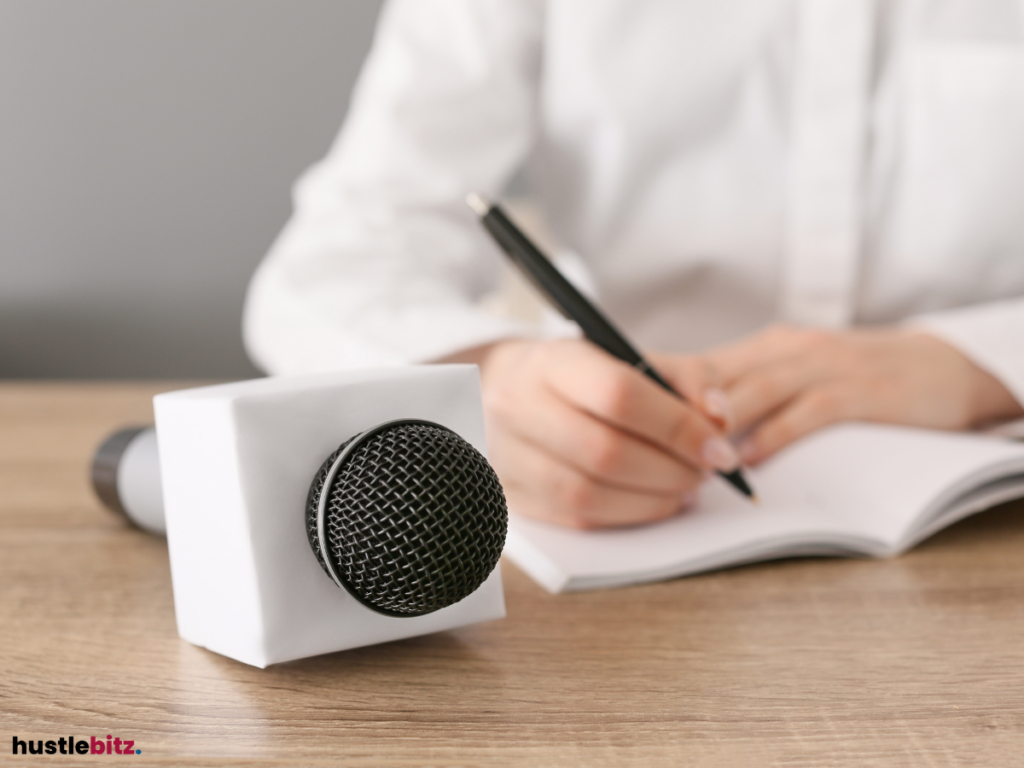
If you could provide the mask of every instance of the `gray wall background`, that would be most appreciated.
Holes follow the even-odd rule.
[[[256,374],[241,346],[240,317],[247,280],[290,213],[290,185],[302,170],[325,153],[343,119],[350,91],[369,46],[380,0],[0,0],[0,377],[245,377]]]

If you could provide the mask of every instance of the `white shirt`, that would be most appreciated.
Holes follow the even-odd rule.
[[[295,214],[252,281],[243,326],[252,358],[272,374],[423,361],[507,336],[565,332],[505,315],[487,298],[499,285],[501,259],[463,201],[470,190],[497,196],[522,167],[554,238],[582,259],[604,310],[644,348],[695,352],[781,320],[830,328],[914,321],[955,345],[1024,399],[1024,0],[393,0],[386,6],[344,128],[329,155],[302,178],[295,189]]]

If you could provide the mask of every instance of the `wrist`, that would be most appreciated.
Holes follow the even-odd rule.
[[[951,344],[942,339],[923,332],[913,334],[921,341],[941,350],[946,355],[955,360],[962,374],[964,397],[966,404],[965,427],[971,428],[1024,416],[1024,410],[1011,392],[997,377],[978,365],[968,356]]]
[[[981,426],[1024,416],[1024,410],[1014,396],[1002,382],[991,374],[970,362],[976,373],[974,381],[973,404],[974,419],[971,426]]]

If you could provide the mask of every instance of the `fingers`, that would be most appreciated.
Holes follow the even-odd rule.
[[[722,379],[716,368],[707,360],[701,357],[693,356],[668,355],[652,353],[649,358],[653,365],[686,400],[701,410],[718,429],[726,433],[732,432],[735,427],[735,416],[730,399],[722,388]]]
[[[645,493],[615,487],[599,482],[530,444],[517,440],[506,444],[505,463],[516,467],[516,474],[511,478],[501,477],[511,507],[517,512],[529,517],[581,529],[634,525],[662,520],[680,512],[692,498],[692,493],[679,492],[664,494]]]
[[[899,329],[876,328],[841,331],[799,328],[779,325],[703,355],[706,365],[717,373],[735,414],[730,428],[750,434],[739,446],[744,462],[757,463],[804,435],[838,421],[858,420],[960,430],[993,414],[1021,413],[1021,405],[1009,402],[1007,388],[985,375],[956,350],[939,341]],[[700,382],[700,371],[689,375]]]
[[[732,471],[739,463],[738,455],[711,420],[696,408],[663,389],[639,372],[589,345],[580,345],[563,348],[549,360],[547,384],[559,398],[620,431],[647,442],[694,467]]]
[[[776,325],[733,344],[713,351],[707,355],[708,363],[720,371],[733,412],[732,429],[738,432],[745,431],[786,406],[795,398],[833,382],[848,380],[862,359],[856,344],[850,338],[822,330]]]
[[[799,359],[782,361],[755,369],[745,376],[738,379],[729,390],[727,396],[734,414],[733,428],[742,431],[761,420],[787,403],[810,386],[829,374],[819,369],[814,360]]]
[[[515,419],[508,424],[509,430],[523,440],[550,454],[597,482],[650,493],[678,494],[699,482],[699,471],[664,451],[575,407],[572,403],[562,401],[554,393],[545,389],[538,393],[536,406],[541,418],[527,420]]]
[[[661,519],[677,512],[685,502],[685,496],[699,485],[711,463],[736,465],[738,454],[730,445],[726,456],[706,447],[707,439],[724,440],[708,419],[634,370],[582,341],[558,342],[502,342],[491,351],[481,368],[490,457],[514,509],[523,514],[577,527],[628,525]]]
[[[720,347],[704,355],[705,361],[717,371],[723,387],[729,388],[739,379],[757,368],[796,356],[805,357],[814,357],[814,347],[827,346],[832,336],[828,331],[779,324],[774,325],[734,343]]]
[[[739,444],[739,452],[746,463],[757,464],[796,440],[826,426],[858,417],[857,393],[839,383],[810,389],[801,393],[776,413],[766,419],[748,436]]]
[[[658,372],[685,398],[692,403],[700,403],[708,389],[721,388],[721,378],[717,369],[702,357],[653,353],[647,353],[647,358]]]

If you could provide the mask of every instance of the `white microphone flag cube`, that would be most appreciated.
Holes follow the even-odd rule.
[[[257,667],[325,653],[430,633],[504,617],[505,608],[499,567],[469,597],[422,617],[389,617],[367,608],[332,581],[319,564],[307,540],[305,507],[310,484],[322,463],[344,441],[369,428],[395,419],[423,419],[447,427],[487,456],[478,371],[474,365],[400,367],[296,377],[274,377],[161,394],[154,399],[176,617],[180,636],[189,642]]]

